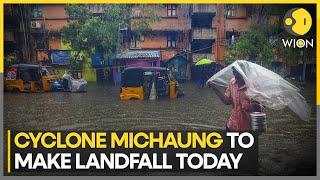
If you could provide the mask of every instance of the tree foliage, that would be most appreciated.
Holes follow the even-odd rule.
[[[242,33],[236,40],[236,42],[231,45],[230,46],[227,51],[225,57],[226,62],[231,62],[238,59],[245,59],[253,61],[270,61],[272,58],[272,56],[274,49],[272,45],[269,40],[269,37],[273,34],[275,30],[271,27],[267,27],[260,25],[254,25],[253,28],[243,32]]]
[[[237,59],[245,59],[253,61],[257,61],[270,62],[271,60],[290,61],[293,63],[297,63],[301,58],[301,48],[285,48],[283,44],[281,39],[289,39],[294,38],[289,34],[285,31],[282,24],[284,15],[287,11],[296,6],[278,5],[264,5],[261,9],[261,13],[258,20],[256,19],[251,22],[254,24],[252,28],[246,31],[242,32],[240,36],[236,39],[235,43],[230,46],[227,50],[225,56],[226,62],[231,62]],[[308,54],[314,54],[315,49],[311,48],[306,50]],[[271,23],[268,21],[274,17],[279,18],[277,22]]]
[[[90,54],[96,51],[97,49],[105,54],[105,59],[109,59],[114,55],[119,44],[119,39],[121,35],[119,30],[126,28],[130,29],[131,26],[135,27],[135,32],[138,34],[148,30],[148,23],[157,21],[159,19],[146,5],[137,5],[145,14],[149,14],[147,18],[139,18],[131,25],[133,17],[131,9],[133,5],[114,4],[102,5],[100,6],[103,8],[102,13],[92,13],[88,5],[81,4],[73,5],[66,5],[65,9],[70,18],[68,26],[64,27],[61,32],[63,42],[71,46],[72,50],[76,51],[75,57],[81,52],[84,52]]]

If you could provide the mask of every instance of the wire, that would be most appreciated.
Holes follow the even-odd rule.
[[[224,39],[226,40],[223,39],[221,40],[210,46],[199,49],[192,51],[184,50],[177,53],[177,54],[182,55],[189,53],[193,53],[198,52],[205,49],[212,48],[214,46],[216,45],[214,44],[217,44],[219,42],[225,42],[231,40],[229,39]],[[184,53],[180,54],[182,53],[180,52],[186,52]]]

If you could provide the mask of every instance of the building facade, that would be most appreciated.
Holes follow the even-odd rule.
[[[57,51],[62,50],[66,50],[63,44],[61,39],[60,30],[64,27],[68,25],[69,18],[64,9],[64,5],[31,5],[31,14],[30,31],[32,35],[35,46],[34,48],[36,52],[34,52],[36,61],[49,61],[49,51],[53,50]]]
[[[190,42],[190,31],[191,27],[190,16],[190,6],[188,5],[167,4],[162,6],[156,5],[148,5],[148,9],[158,17],[158,20],[154,22],[148,22],[148,30],[136,36],[135,30],[132,25],[141,18],[149,18],[149,14],[143,12],[139,6],[132,6],[132,14],[134,18],[131,23],[131,27],[122,32],[125,36],[129,35],[127,41],[123,41],[121,48],[121,51],[131,53],[135,51],[151,52],[155,51],[159,51],[160,55],[160,65],[168,67],[172,72],[176,79],[183,81],[190,78],[190,64],[189,52],[191,47]],[[149,61],[152,59],[145,58],[141,61]],[[115,62],[124,61],[120,59],[116,59]],[[152,62],[151,64],[145,64],[145,66],[153,66]],[[121,65],[127,64],[131,62],[125,62]]]
[[[191,50],[192,62],[195,63],[201,59],[206,58],[214,60],[215,59],[214,55],[215,55],[214,49],[213,47],[216,41],[217,36],[216,32],[216,28],[213,23],[216,17],[217,13],[217,9],[216,5],[206,5],[200,4],[202,5],[196,5],[194,4],[190,6],[191,12]]]
[[[25,5],[4,5],[4,48],[5,66],[7,62],[8,63],[28,62],[31,56],[30,49],[31,49],[29,41],[30,37],[28,32],[27,22],[29,22],[29,18],[23,15],[29,12],[29,9],[25,8]]]
[[[64,73],[65,70],[70,70],[69,64],[73,55],[72,49],[68,45],[64,44],[61,35],[61,28],[68,26],[68,23],[75,21],[77,21],[73,18],[69,17],[67,13],[63,4],[43,4],[39,5],[30,5],[31,14],[30,27],[31,41],[34,46],[32,47],[33,55],[32,59],[38,63],[40,62],[44,64],[54,65],[58,69],[60,70],[60,73]],[[91,66],[89,59],[90,55],[85,57],[85,59],[83,54],[81,58],[83,61],[83,65],[82,69],[74,70],[73,69],[72,73],[89,81],[96,81],[96,75],[95,71]]]
[[[214,21],[214,27],[216,31],[217,35],[215,46],[214,44],[213,50],[215,53],[214,59],[218,62],[223,63],[224,59],[225,52],[229,46],[235,42],[237,38],[242,32],[251,28],[252,26],[252,21],[254,18],[258,18],[259,14],[259,9],[263,6],[247,5],[237,5],[233,4],[227,5],[217,4],[217,15]]]
[[[148,5],[148,8],[159,17],[158,21],[149,23],[149,30],[143,33],[138,36],[134,35],[134,28],[130,27],[124,30],[120,30],[123,35],[122,43],[119,52],[134,51],[159,51],[160,55],[160,65],[170,68],[176,78],[182,81],[190,79],[191,75],[190,67],[199,60],[203,58],[208,58],[223,64],[224,53],[229,44],[233,43],[240,32],[252,27],[248,15],[248,6],[242,5],[217,5],[213,4],[209,5],[185,4],[167,4],[162,6],[154,5]],[[5,43],[6,53],[11,53],[10,50],[16,49],[23,62],[36,63],[52,63],[51,53],[71,50],[62,42],[60,30],[64,27],[73,19],[68,16],[62,4],[47,4],[38,5],[6,5],[5,12]],[[132,6],[132,15],[137,19],[142,18],[149,18],[147,14],[142,12],[139,6]],[[103,13],[102,5],[91,5],[90,10],[94,13]],[[114,65],[119,66],[124,64],[123,60],[116,59]],[[143,62],[147,59],[143,57]],[[120,69],[116,67],[113,69]]]
[[[112,61],[112,67],[109,71],[115,78],[128,65],[133,66],[137,65],[146,66],[163,66],[169,68],[177,80],[183,81],[191,79],[191,69],[196,62],[203,58],[208,58],[223,65],[225,53],[230,45],[235,42],[242,32],[251,28],[255,20],[259,18],[262,6],[258,5],[214,4],[166,4],[164,5],[147,5],[150,11],[158,16],[159,20],[154,22],[149,22],[147,31],[137,35],[133,27],[126,27],[118,31],[123,35],[119,41],[120,45],[117,52],[118,56]],[[12,61],[16,63],[42,63],[51,65],[53,61],[51,56],[55,53],[59,55],[65,53],[72,51],[67,45],[63,44],[61,37],[60,31],[63,27],[67,26],[69,21],[76,21],[67,15],[63,4],[54,4],[12,5],[6,4],[4,7],[4,48],[5,62]],[[98,51],[95,55],[87,55],[88,63],[85,63],[83,68],[84,76],[88,81],[95,81],[100,78],[98,76],[104,77],[106,65],[100,66],[101,62],[105,61],[102,54],[100,56]],[[144,13],[138,6],[132,5],[132,15],[135,19],[144,18],[149,19],[148,14]],[[90,5],[90,11],[93,13],[103,13],[103,5]],[[133,54],[140,54],[144,57],[138,58],[129,57]],[[58,69],[68,68],[65,66],[57,65]],[[156,53],[158,57],[152,56]]]
[[[136,38],[131,32],[135,29],[129,28],[122,32],[129,36],[128,41],[122,44],[121,48],[129,51],[146,50],[159,50],[161,55],[161,65],[170,68],[176,79],[183,81],[190,79],[191,75],[190,69],[195,63],[201,59],[206,58],[213,60],[219,63],[224,63],[224,54],[229,45],[235,42],[236,38],[244,31],[248,29],[252,26],[249,16],[253,8],[246,5],[227,5],[205,4],[167,4],[160,7],[153,5],[148,5],[157,16],[160,17],[160,21],[149,23],[149,31]],[[132,12],[137,19],[145,16],[137,6],[133,6]]]

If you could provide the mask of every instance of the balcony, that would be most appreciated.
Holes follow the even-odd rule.
[[[196,5],[192,5],[192,14],[202,13],[211,14],[215,14],[216,12],[216,5],[199,4],[198,4]]]
[[[212,28],[193,28],[192,31],[192,39],[216,39],[216,30]]]

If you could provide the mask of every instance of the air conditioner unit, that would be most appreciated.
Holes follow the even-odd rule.
[[[31,24],[31,28],[36,29],[42,28],[41,27],[41,23],[38,21],[32,21]]]

